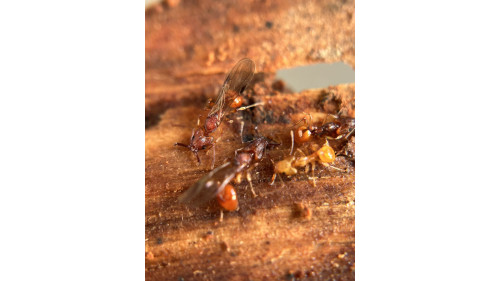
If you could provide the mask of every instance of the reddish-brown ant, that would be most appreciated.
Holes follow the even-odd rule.
[[[259,163],[264,156],[267,148],[279,145],[279,143],[276,143],[265,137],[258,137],[243,148],[235,151],[235,156],[233,160],[225,163],[211,171],[192,186],[179,197],[179,201],[184,203],[191,202],[195,205],[199,205],[205,203],[216,197],[219,203],[224,210],[232,211],[238,209],[238,203],[236,193],[232,185],[229,184],[235,177],[237,182],[242,173],[246,171],[252,194],[256,197],[248,170]]]
[[[320,126],[310,125],[303,125],[294,130],[294,138],[297,143],[304,143],[310,141],[312,137],[325,137],[328,139],[339,139],[345,137],[346,139],[354,133],[354,129],[355,119],[347,117],[339,117],[332,115],[328,115],[334,118],[333,122],[324,123]],[[304,117],[298,122],[294,125],[297,125],[302,122],[307,122],[307,117]],[[312,121],[312,117],[310,114],[306,114],[309,116],[309,123],[313,122]]]
[[[228,111],[241,105],[242,101],[240,95],[248,84],[252,79],[255,71],[255,63],[250,59],[246,58],[239,61],[231,70],[227,76],[219,92],[214,105],[208,114],[203,126],[198,126],[197,130],[193,130],[189,145],[181,143],[177,143],[173,144],[189,148],[195,155],[200,165],[201,161],[197,151],[212,147],[213,147],[215,143],[214,138],[210,134],[214,132],[220,125],[224,116]],[[215,147],[214,149],[214,159],[215,157]]]
[[[312,122],[312,117],[310,113],[293,125],[296,126],[302,122],[306,124],[298,127],[290,132],[292,139],[292,145],[290,155],[292,155],[294,142],[299,144],[311,141],[313,137],[324,137],[327,139],[341,141],[335,147],[338,149],[345,146],[350,137],[355,133],[355,119],[348,117],[340,117],[329,114],[327,117],[329,116],[333,118],[332,122],[325,123],[326,118],[321,126],[310,125]],[[309,116],[309,121],[307,121],[307,116]]]

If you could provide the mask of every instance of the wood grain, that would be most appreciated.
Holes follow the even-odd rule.
[[[354,280],[355,265],[354,260],[355,213],[354,162],[338,156],[335,165],[349,170],[345,173],[318,167],[315,172],[318,177],[315,188],[302,168],[300,174],[269,185],[274,170],[271,160],[279,161],[289,154],[291,144],[289,131],[293,123],[303,117],[303,112],[311,113],[316,123],[321,123],[328,113],[341,113],[354,117],[355,88],[353,84],[294,93],[273,83],[275,70],[284,67],[314,62],[306,49],[323,44],[331,44],[336,37],[345,51],[338,57],[335,52],[325,52],[320,61],[332,62],[341,60],[354,64],[354,3],[319,1],[307,4],[291,2],[262,2],[244,1],[238,6],[226,0],[209,7],[203,2],[184,2],[174,7],[160,6],[146,12],[146,54],[145,209],[145,280]],[[258,72],[253,82],[245,92],[245,103],[263,102],[262,106],[229,115],[232,122],[224,121],[215,135],[219,140],[216,145],[216,167],[232,157],[235,150],[244,146],[239,130],[242,120],[246,129],[257,125],[260,134],[280,141],[282,145],[268,152],[266,158],[251,172],[253,185],[258,197],[252,197],[246,181],[236,185],[240,207],[236,212],[224,212],[224,220],[220,222],[220,210],[215,202],[197,208],[177,203],[177,197],[210,170],[211,152],[201,151],[202,166],[198,166],[194,155],[188,150],[172,146],[176,142],[188,142],[199,115],[207,114],[204,108],[209,98],[213,98],[226,73],[240,57],[250,57],[256,61]],[[279,42],[279,34],[294,27],[298,29],[307,26],[323,31],[323,37],[308,36],[304,39]],[[324,24],[327,19],[336,19],[340,22],[334,27]],[[355,138],[348,143],[348,150],[354,155]],[[197,11],[206,11],[196,18],[191,17]],[[301,150],[312,152],[308,145],[302,145]],[[227,17],[220,19],[222,11],[227,11]],[[244,130],[244,138],[250,138],[249,131]],[[272,21],[272,28],[266,27],[266,21]],[[317,139],[313,143],[322,144],[325,140]],[[287,53],[283,47],[296,49]],[[340,144],[330,142],[336,150]],[[196,40],[204,42],[199,47]],[[325,11],[319,11],[326,7],[332,8]],[[349,27],[339,32],[343,26]]]

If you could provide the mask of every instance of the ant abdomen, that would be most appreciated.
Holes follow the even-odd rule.
[[[237,209],[238,207],[238,201],[237,197],[236,192],[233,186],[229,184],[227,184],[221,192],[217,194],[217,198],[216,196],[218,202],[221,207],[228,211],[233,211]]]

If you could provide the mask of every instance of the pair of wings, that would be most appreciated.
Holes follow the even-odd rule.
[[[190,202],[191,204],[196,206],[201,205],[207,202],[215,197],[235,176],[237,167],[231,164],[231,162],[226,162],[226,163],[216,168],[204,176],[197,182],[186,191],[179,197],[179,202],[184,203]]]
[[[245,88],[249,84],[253,77],[255,70],[255,63],[251,59],[245,58],[237,63],[231,70],[226,77],[224,82],[218,94],[214,105],[208,115],[210,116],[216,113],[222,116],[230,109],[230,105],[234,100]]]
[[[194,205],[200,205],[205,203],[212,199],[235,177],[238,167],[234,166],[231,162],[227,162],[208,173],[179,197],[179,201],[185,203],[190,202]],[[226,114],[235,98],[239,95],[252,80],[255,70],[255,64],[251,59],[245,58],[237,63],[231,70],[226,77],[224,82],[219,92],[214,105],[208,115],[218,114],[221,117]]]

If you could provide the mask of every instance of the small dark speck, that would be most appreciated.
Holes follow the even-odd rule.
[[[266,246],[267,245],[270,245],[272,243],[269,241],[265,241]]]
[[[273,82],[271,86],[272,88],[273,89],[280,92],[284,92],[283,91],[285,87],[285,82],[284,84],[283,80],[277,80]]]
[[[209,232],[208,230],[206,234],[211,235],[213,234],[213,231],[209,230]]]
[[[233,25],[233,32],[238,33],[240,31],[240,27],[237,25]]]
[[[238,255],[234,252],[232,252],[229,254],[233,257],[236,257]]]
[[[265,26],[267,27],[265,28],[271,29],[273,26],[273,22],[271,21],[266,21]]]
[[[304,277],[304,275],[302,271],[298,270],[299,271],[296,271],[294,275],[296,277],[294,278],[300,279]]]
[[[160,237],[158,237],[156,243],[157,241],[158,246],[159,245],[163,244],[163,239]]]
[[[295,281],[295,277],[293,273],[292,272],[288,272],[285,276],[285,280],[291,281]]]
[[[225,252],[229,251],[229,246],[226,244],[228,243],[222,242],[221,241],[220,246],[222,251]]]

